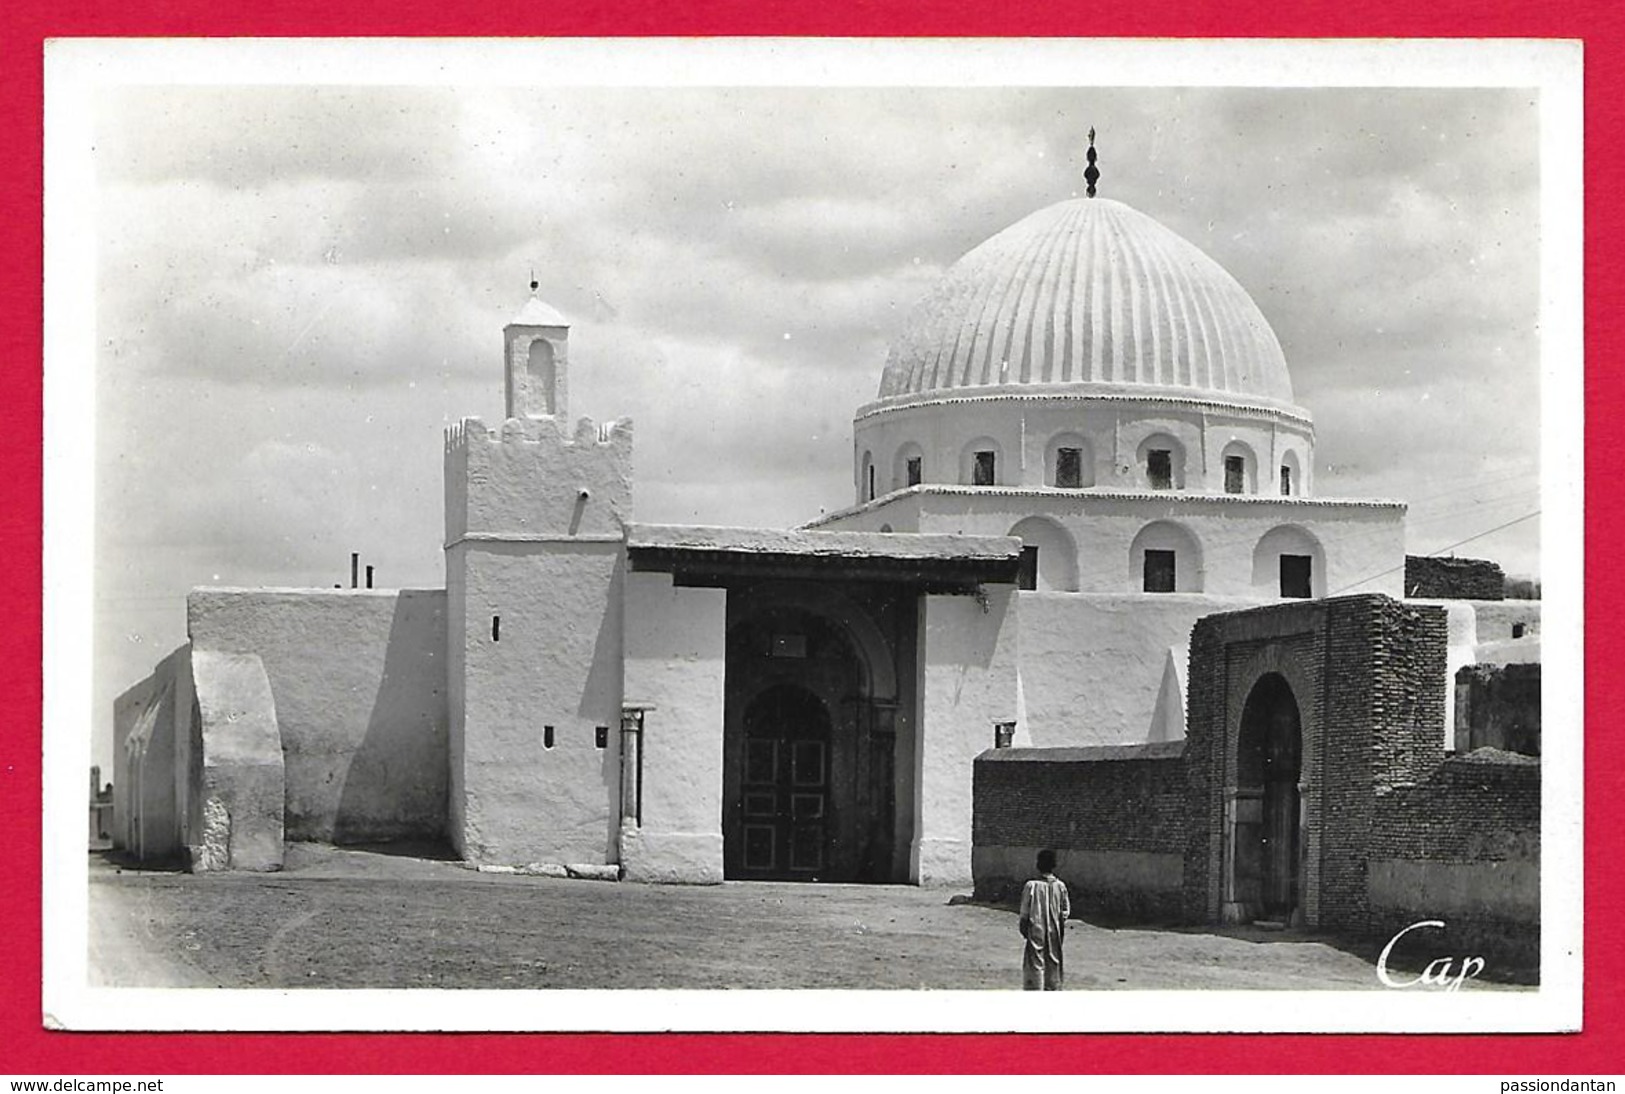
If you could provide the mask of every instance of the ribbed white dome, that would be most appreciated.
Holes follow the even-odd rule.
[[[879,398],[992,385],[1021,384],[1076,384],[1167,388],[1292,403],[1292,390],[1284,356],[1274,332],[1247,292],[1217,262],[1158,222],[1118,201],[1085,198],[1062,202],[1039,210],[984,242],[955,263],[913,311],[892,349],[880,385]]]

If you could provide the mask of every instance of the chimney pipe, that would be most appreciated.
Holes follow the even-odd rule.
[[[370,590],[373,586],[374,566],[370,564],[366,566],[366,573],[365,577],[366,583],[366,588]]]
[[[358,584],[359,552],[351,552],[351,589],[357,588]]]

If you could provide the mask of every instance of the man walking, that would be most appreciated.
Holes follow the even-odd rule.
[[[1057,857],[1053,850],[1045,849],[1038,852],[1036,865],[1041,877],[1027,882],[1022,891],[1019,926],[1025,941],[1022,961],[1024,990],[1061,990],[1063,978],[1063,947],[1065,923],[1070,914],[1070,902],[1066,884],[1054,876]]]

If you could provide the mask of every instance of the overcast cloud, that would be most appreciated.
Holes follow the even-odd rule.
[[[1408,549],[1423,554],[1538,509],[1537,114],[1532,92],[1464,90],[486,90],[180,87],[127,90],[98,104],[97,760],[108,763],[103,713],[184,636],[184,592],[197,584],[329,586],[348,580],[348,552],[359,549],[387,586],[442,586],[441,427],[466,415],[496,423],[502,411],[501,326],[522,306],[532,268],[544,299],[572,317],[572,413],[635,419],[638,520],[789,526],[850,502],[851,412],[876,393],[888,342],[911,303],[966,249],[1030,212],[1081,191],[1083,133],[1098,128],[1103,194],[1136,206],[1210,253],[1253,295],[1281,338],[1299,401],[1316,417],[1319,494],[1409,500]],[[1529,521],[1461,548],[1521,573],[1538,573],[1538,522]]]

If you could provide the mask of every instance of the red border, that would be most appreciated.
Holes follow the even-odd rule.
[[[750,35],[1369,37],[1583,37],[1586,51],[1586,304],[1588,454],[1607,469],[1624,453],[1625,382],[1610,362],[1620,335],[1623,255],[1610,246],[1622,219],[1613,199],[1622,189],[1619,140],[1625,90],[1621,69],[1625,12],[1611,0],[1577,0],[1550,6],[1507,0],[1492,3],[1320,0],[1287,4],[1138,0],[1133,4],[928,0],[894,12],[876,4],[787,7],[751,0],[581,2],[549,6],[530,0],[410,0],[372,7],[271,0],[227,7],[212,0],[178,0],[106,10],[85,0],[12,0],[0,23],[0,110],[4,156],[0,250],[10,275],[0,281],[0,338],[10,390],[0,404],[0,455],[5,461],[0,529],[13,587],[0,652],[10,685],[0,756],[0,917],[7,956],[0,993],[0,1071],[16,1074],[703,1072],[1343,1072],[1618,1073],[1625,1058],[1625,954],[1612,929],[1625,896],[1622,827],[1609,811],[1625,777],[1625,752],[1609,714],[1625,708],[1617,662],[1625,646],[1607,627],[1621,605],[1622,570],[1599,557],[1588,567],[1586,817],[1586,996],[1583,1034],[1510,1037],[1099,1035],[1095,1036],[783,1035],[122,1035],[43,1031],[40,997],[40,702],[41,352],[42,42],[51,36]],[[1625,527],[1611,473],[1605,472],[1588,500],[1587,539],[1602,543]]]

